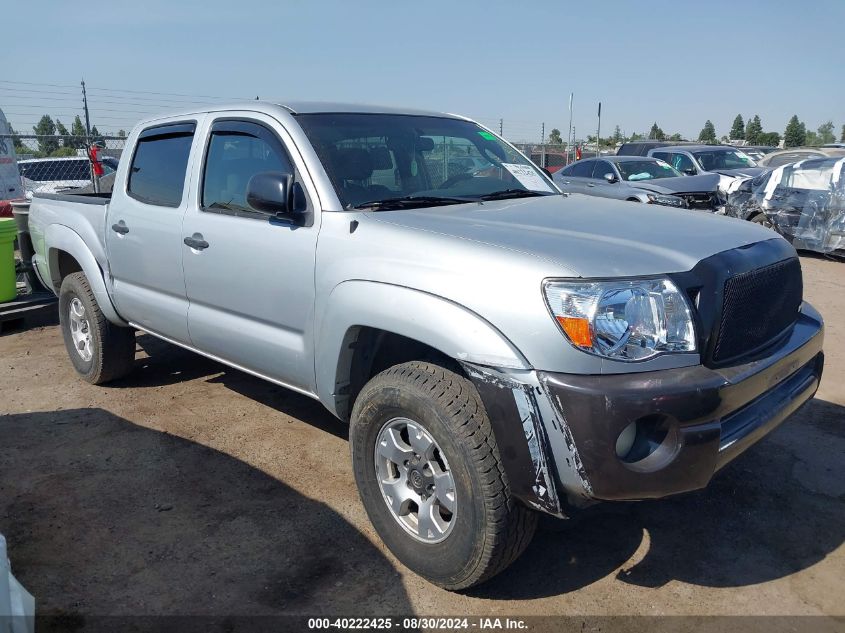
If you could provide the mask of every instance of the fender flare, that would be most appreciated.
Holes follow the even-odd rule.
[[[530,369],[530,365],[515,346],[495,327],[476,313],[443,297],[397,285],[363,280],[352,280],[341,283],[334,288],[325,302],[323,310],[317,310],[319,321],[316,327],[315,354],[316,385],[318,397],[331,411],[336,412],[336,396],[338,373],[341,359],[349,357],[352,334],[360,327],[377,328],[421,342],[458,361],[493,367],[517,369]]]
[[[112,323],[123,326],[128,324],[119,316],[113,304],[105,284],[104,273],[90,249],[79,235],[72,229],[66,226],[58,224],[51,224],[45,229],[44,240],[48,245],[47,260],[51,286],[57,294],[60,287],[58,260],[58,252],[63,251],[72,256],[79,264],[88,281],[103,315]]]

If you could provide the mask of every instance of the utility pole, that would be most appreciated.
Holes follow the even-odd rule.
[[[600,133],[601,111],[601,102],[599,102],[598,107],[598,123],[597,127],[596,146],[596,157],[598,157],[600,152]]]
[[[500,137],[503,136],[503,120],[504,119],[500,118],[499,125],[499,135]]]
[[[543,122],[541,126],[541,167],[546,168],[546,156],[545,133],[545,123]]]
[[[84,110],[86,131],[86,135],[90,137],[91,133],[90,128],[90,123],[85,84],[84,79],[81,81],[83,100],[83,106]]]
[[[83,105],[85,118],[86,136],[86,150],[90,161],[93,155],[92,152],[93,139],[91,139],[91,134],[90,121],[87,100],[87,96],[84,79],[81,81],[83,100]],[[99,178],[95,172],[93,162],[89,165],[92,181],[93,189],[96,194],[100,192]]]
[[[573,99],[574,95],[571,91],[569,101],[569,134],[567,140],[567,158],[566,163],[569,164],[569,153],[574,143],[574,130],[572,125],[573,107]]]

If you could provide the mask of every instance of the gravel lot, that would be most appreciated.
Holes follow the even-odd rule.
[[[466,594],[452,594],[433,587],[404,568],[381,546],[358,500],[351,473],[345,430],[316,402],[143,335],[134,375],[110,387],[91,387],[75,377],[52,315],[0,338],[0,532],[7,536],[12,567],[19,580],[34,594],[41,614],[427,614],[431,615],[626,614],[845,614],[845,276],[845,263],[804,256],[806,295],[826,318],[826,373],[816,399],[777,431],[719,474],[706,491],[660,501],[605,506],[574,521],[545,526],[524,556],[504,574]]]

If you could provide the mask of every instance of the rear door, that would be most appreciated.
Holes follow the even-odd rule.
[[[181,237],[201,241],[202,248],[181,245],[189,307],[188,320],[192,343],[197,349],[303,392],[313,392],[314,374],[313,356],[314,288],[315,261],[320,215],[312,201],[316,199],[303,162],[285,129],[273,118],[260,113],[242,112],[209,117],[205,127],[204,153],[195,167],[195,182]],[[245,196],[250,178],[262,172],[280,172],[294,176],[294,188],[301,188],[314,219],[311,226],[297,226],[252,210]]]
[[[187,322],[188,305],[182,263],[183,245],[182,224],[187,204],[187,181],[197,119],[147,127],[138,134],[133,156],[119,166],[118,177],[123,186],[113,192],[106,223],[106,242],[115,304],[120,315],[137,326],[184,344],[190,344]]]
[[[567,172],[561,175],[560,180],[561,184],[565,191],[572,193],[587,193],[587,186],[591,179],[593,166],[595,161],[591,159],[579,161],[567,168]]]

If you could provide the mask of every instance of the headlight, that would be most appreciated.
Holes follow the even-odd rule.
[[[686,299],[671,280],[664,278],[651,279],[624,279],[613,281],[595,281],[549,282],[544,285],[544,292],[550,311],[571,343],[584,351],[606,358],[623,361],[640,361],[665,353],[695,352],[697,347],[691,310]]]
[[[647,196],[649,203],[658,204],[676,207],[686,207],[685,201],[681,198],[676,196],[655,194],[647,194]]]

